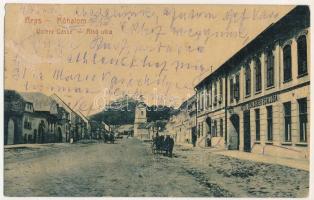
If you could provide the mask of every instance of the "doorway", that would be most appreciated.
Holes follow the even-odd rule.
[[[231,124],[229,135],[229,142],[228,149],[233,150],[239,150],[239,142],[240,144],[239,135],[239,116],[236,114],[232,114],[230,118]]]
[[[58,133],[57,139],[58,137],[57,141],[61,143],[62,143],[62,132],[60,127],[58,127],[58,132],[57,135]]]
[[[11,119],[9,119],[8,126],[8,131],[7,144],[9,145],[14,144],[14,139],[15,125],[13,120]]]
[[[244,111],[243,113],[244,117],[243,121],[244,127],[243,132],[244,130],[244,135],[243,133],[244,139],[243,137],[244,145],[244,151],[247,152],[251,152],[251,144],[250,127],[250,111]]]
[[[207,134],[212,134],[211,133],[211,125],[212,127],[211,121],[212,121],[210,117],[207,117],[206,120],[207,125],[208,129],[208,133],[205,135],[207,136]]]

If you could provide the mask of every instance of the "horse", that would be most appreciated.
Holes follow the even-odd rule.
[[[172,138],[168,135],[167,135],[164,141],[164,147],[165,155],[171,157],[172,157],[172,155],[174,144],[174,139]]]
[[[114,144],[114,140],[116,140],[114,138],[114,134],[112,133],[110,133],[108,137],[108,141],[113,144]]]
[[[108,134],[106,133],[104,133],[104,135],[103,139],[104,143],[108,143],[107,142],[109,138]]]

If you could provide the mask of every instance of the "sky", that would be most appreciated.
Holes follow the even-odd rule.
[[[86,115],[90,115],[99,112],[111,101],[126,95],[136,99],[142,96],[145,102],[150,105],[157,104],[177,107],[185,100],[194,95],[194,86],[201,80],[222,64],[235,53],[271,24],[277,21],[291,10],[295,6],[213,5],[53,5],[7,4],[5,12],[5,57],[4,88],[25,92],[41,92],[47,95],[56,94],[72,107]]]

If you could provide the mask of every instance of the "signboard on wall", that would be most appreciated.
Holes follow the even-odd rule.
[[[273,95],[263,97],[258,99],[245,104],[242,107],[241,105],[241,110],[244,111],[248,110],[252,108],[261,106],[269,104],[277,101],[278,99],[278,95],[276,94],[271,94]]]

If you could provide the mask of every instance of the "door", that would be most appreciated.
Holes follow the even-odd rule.
[[[239,141],[240,143],[239,136],[239,116],[236,114],[232,114],[232,116],[230,118],[231,124],[229,132],[229,140],[228,149],[233,150],[239,150]]]
[[[244,151],[247,152],[251,152],[251,144],[250,123],[250,111],[244,111],[244,117],[243,121],[244,125],[244,130],[243,128],[244,134],[243,133],[244,138]]]
[[[211,131],[211,126],[212,126],[211,122],[211,118],[209,117],[207,117],[206,120],[207,125],[208,129],[208,133],[205,135],[207,136],[207,134],[212,134]]]
[[[60,127],[58,127],[58,142],[62,142],[62,132]]]
[[[45,125],[43,120],[42,119],[39,125],[38,130],[39,140],[38,138],[39,143],[44,143],[45,141],[45,134],[44,136],[45,132],[44,134],[45,130],[43,129],[45,129]]]
[[[14,122],[11,118],[8,123],[8,131],[7,144],[9,145],[14,144],[14,135],[15,129]]]

